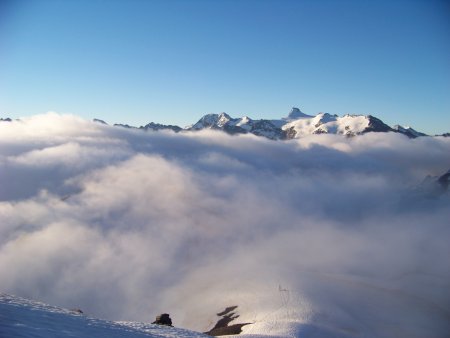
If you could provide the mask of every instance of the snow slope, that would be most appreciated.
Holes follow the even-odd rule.
[[[343,338],[360,337],[405,337],[446,338],[450,330],[450,316],[445,304],[440,304],[439,300],[425,299],[401,285],[401,277],[398,281],[398,287],[389,280],[389,283],[347,275],[341,275],[314,273],[302,271],[304,285],[312,284],[321,285],[321,291],[314,294],[314,303],[308,302],[308,297],[295,286],[284,286],[263,290],[254,289],[247,294],[241,294],[241,301],[243,305],[238,312],[240,316],[236,322],[243,323],[250,322],[251,324],[243,327],[242,334],[234,337],[246,338],[273,337]],[[442,286],[449,284],[444,280],[440,280]]]
[[[285,286],[271,287],[269,282],[262,286],[248,288],[244,284],[238,294],[234,291],[222,294],[224,299],[236,301],[240,304],[235,313],[240,317],[231,323],[251,323],[243,327],[242,334],[227,337],[252,338],[287,337],[340,338],[363,337],[412,337],[445,338],[450,330],[449,314],[444,304],[439,304],[439,300],[425,299],[417,296],[407,288],[396,288],[373,280],[357,278],[347,275],[335,275],[302,271],[302,284],[308,288],[308,284],[321,285],[321,291],[314,296],[315,300],[314,304],[309,302],[307,296],[294,286]],[[208,337],[203,334],[187,330],[138,322],[115,322],[92,318],[71,310],[64,309],[10,295],[0,294],[0,337],[17,338],[23,337],[46,338],[52,337],[133,338],[146,337],[187,338]],[[214,323],[214,316],[210,316],[210,321]],[[443,287],[447,281],[441,281]]]
[[[186,330],[163,326],[133,322],[114,322],[88,317],[76,311],[72,311],[10,295],[0,294],[0,338],[53,338],[75,337],[80,338],[131,338],[158,337],[174,338],[179,337],[183,338],[207,337],[206,335]]]

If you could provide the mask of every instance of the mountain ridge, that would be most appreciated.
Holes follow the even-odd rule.
[[[170,130],[175,133],[182,132],[189,132],[207,129],[222,131],[232,135],[239,134],[251,134],[268,138],[274,140],[286,140],[295,139],[315,134],[334,134],[349,137],[365,134],[371,132],[390,132],[402,134],[412,139],[419,137],[432,136],[414,129],[408,126],[402,126],[397,124],[391,127],[380,119],[370,114],[366,115],[358,114],[346,114],[342,116],[321,112],[313,116],[303,113],[298,107],[293,107],[286,116],[278,119],[253,119],[245,115],[241,117],[234,118],[224,112],[219,114],[215,113],[210,113],[203,116],[195,123],[187,126],[183,128],[177,125],[164,124],[153,122],[138,127],[127,124],[117,123],[112,126],[118,127],[148,131],[153,131]],[[103,120],[95,118],[92,121],[99,124],[108,125],[108,123]],[[0,118],[0,122],[12,122],[13,120],[9,118]],[[434,136],[450,137],[450,132]]]
[[[293,107],[286,117],[278,119],[253,119],[246,116],[234,118],[224,112],[217,114],[206,114],[200,118],[197,122],[184,128],[172,125],[167,125],[151,122],[144,126],[138,127],[134,127],[124,124],[115,124],[115,126],[147,130],[170,130],[177,132],[197,131],[207,129],[223,131],[231,135],[240,134],[252,134],[274,140],[286,140],[299,138],[314,134],[335,134],[350,137],[364,134],[370,132],[390,132],[403,134],[409,138],[413,138],[429,136],[410,127],[404,127],[399,125],[389,126],[380,119],[372,115],[352,114],[346,114],[342,116],[325,113],[319,113],[314,116],[303,113],[299,108]],[[448,137],[449,133],[434,136],[441,136]]]

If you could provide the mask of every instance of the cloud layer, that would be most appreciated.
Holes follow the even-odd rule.
[[[344,327],[373,335],[392,336],[399,332],[421,336],[444,336],[449,329],[450,299],[450,254],[449,239],[450,197],[436,186],[423,184],[424,177],[440,175],[450,169],[450,140],[446,138],[420,138],[412,140],[397,134],[368,134],[352,138],[329,135],[316,135],[286,142],[271,141],[251,135],[232,136],[213,131],[175,134],[171,132],[146,132],[102,125],[71,116],[50,113],[0,125],[0,291],[35,298],[66,307],[80,307],[88,313],[105,318],[149,321],[160,312],[170,312],[177,325],[200,330],[207,330],[216,312],[229,305],[239,305],[243,318],[256,323],[252,329],[268,330],[271,322],[286,322],[291,334],[299,334],[312,325],[326,324],[334,330]]]

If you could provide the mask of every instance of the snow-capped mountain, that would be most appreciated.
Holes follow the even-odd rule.
[[[422,136],[427,136],[426,134],[419,132],[412,128],[408,126],[403,127],[403,126],[398,125],[394,125],[393,129],[397,132],[401,133],[409,137],[410,138],[414,138]]]
[[[279,119],[252,119],[246,116],[234,118],[224,112],[219,114],[207,114],[200,118],[195,124],[182,128],[176,125],[168,125],[152,122],[143,126],[137,127],[126,124],[114,124],[114,126],[132,129],[157,131],[164,130],[170,130],[174,132],[178,132],[197,131],[206,129],[219,130],[223,131],[229,134],[245,134],[250,133],[258,136],[262,136],[274,140],[286,140],[300,138],[314,134],[335,134],[349,137],[364,134],[370,132],[393,132],[402,134],[410,138],[428,136],[427,134],[420,132],[410,127],[405,127],[398,125],[391,127],[372,115],[354,115],[347,114],[343,116],[333,115],[326,113],[319,113],[314,116],[303,113],[299,108],[293,107],[287,116]],[[105,121],[98,119],[93,119],[94,122],[107,125]],[[6,118],[1,118],[0,121],[8,122],[12,119]],[[449,133],[436,136],[440,136],[449,137]]]
[[[353,136],[370,132],[384,132],[393,131],[389,126],[385,124],[380,120],[370,115],[346,115],[342,117],[335,115],[331,115],[327,113],[320,113],[312,118],[306,118],[298,119],[288,123],[281,128],[286,131],[287,138],[297,138],[306,136],[312,134],[337,134],[349,136]]]
[[[298,138],[313,134],[338,134],[348,136],[353,136],[363,134],[369,132],[399,132],[409,135],[411,131],[400,129],[396,130],[390,127],[377,118],[371,115],[345,115],[342,117],[325,113],[320,113],[315,116],[312,116],[302,113],[299,108],[293,107],[288,116],[277,120],[253,120],[247,117],[237,118],[233,118],[224,113],[220,114],[209,114],[204,116],[196,123],[185,130],[215,129],[224,131],[231,134],[244,133],[251,133],[260,136],[264,136],[271,139],[289,139]]]
[[[263,119],[257,120],[253,120],[246,116],[239,118],[231,118],[227,113],[223,113],[219,114],[208,114],[202,117],[198,122],[191,126],[186,128],[186,130],[196,130],[209,129],[222,130],[230,134],[239,134],[251,133],[258,136],[264,136],[271,139],[279,139],[284,138],[282,129],[280,128],[285,122],[281,120],[267,120]]]

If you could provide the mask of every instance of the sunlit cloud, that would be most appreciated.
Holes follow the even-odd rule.
[[[402,333],[416,332],[419,337],[431,326],[439,337],[448,329],[450,265],[445,257],[450,257],[448,221],[450,217],[449,193],[425,193],[419,188],[427,175],[437,176],[450,169],[450,140],[446,138],[420,138],[412,140],[397,134],[368,134],[352,138],[329,135],[315,135],[292,141],[273,141],[251,135],[232,136],[216,131],[204,131],[188,133],[147,132],[103,125],[72,116],[51,113],[0,125],[0,291],[35,298],[66,307],[77,307],[99,317],[148,321],[160,312],[170,312],[177,325],[205,331],[222,307],[239,304],[243,321],[258,322],[261,327],[278,318],[293,330],[301,330],[302,325],[318,325],[322,321],[332,330],[343,327],[362,332],[370,321],[372,332],[381,332],[394,321]]]

